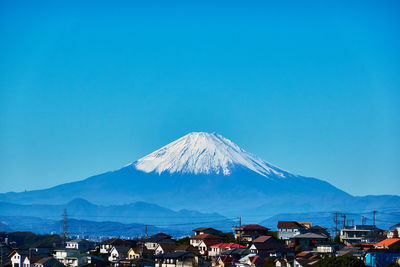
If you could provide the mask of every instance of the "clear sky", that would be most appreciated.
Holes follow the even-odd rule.
[[[400,1],[151,1],[26,1],[0,1],[0,192],[39,189],[85,178],[92,175],[119,168],[192,131],[215,131],[271,163],[294,173],[320,178],[352,194],[400,194]]]

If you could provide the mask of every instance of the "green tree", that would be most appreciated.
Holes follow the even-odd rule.
[[[339,243],[341,243],[340,236],[341,235],[336,235],[334,239],[334,242]]]
[[[228,243],[235,243],[236,241],[234,237],[233,233],[229,232],[225,233],[222,234],[223,242]]]
[[[399,234],[397,229],[396,228],[393,232],[393,238],[399,238]]]
[[[178,239],[176,242],[177,245],[189,245],[190,243],[189,237],[183,237],[185,238]]]

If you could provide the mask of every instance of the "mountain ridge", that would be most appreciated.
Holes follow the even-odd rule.
[[[266,211],[266,216],[284,212],[308,212],[326,210],[344,210],[351,205],[357,208],[373,208],[378,209],[392,204],[400,206],[400,196],[355,197],[323,180],[289,173],[264,161],[239,147],[229,140],[219,135],[199,132],[189,134],[120,169],[96,175],[83,180],[60,185],[46,189],[17,193],[10,193],[0,194],[0,201],[23,204],[61,204],[76,198],[83,198],[97,205],[122,205],[140,201],[152,203],[174,210],[184,209],[195,210],[205,213],[210,211],[217,212],[225,216],[234,216],[250,214],[258,210]],[[267,173],[266,168],[274,168],[280,175],[271,170]],[[216,162],[212,161],[214,155],[218,155]],[[137,165],[144,167],[146,171],[138,169]],[[145,162],[144,166],[136,162]],[[173,169],[170,164],[177,164]],[[209,144],[217,141],[217,145]],[[265,171],[261,175],[260,170]]]

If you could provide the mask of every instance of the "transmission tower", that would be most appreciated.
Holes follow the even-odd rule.
[[[63,222],[62,228],[63,244],[65,245],[68,235],[68,218],[67,209],[64,209],[64,213],[62,214]]]

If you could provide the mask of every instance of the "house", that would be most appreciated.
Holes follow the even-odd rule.
[[[211,246],[209,251],[208,252],[208,256],[211,257],[216,257],[220,256],[223,251],[230,250],[236,248],[246,248],[246,246],[240,245],[236,243],[219,243]]]
[[[210,249],[211,251],[211,246],[215,245],[220,243],[220,242],[213,240],[202,240],[198,246],[199,253],[204,256],[208,256]]]
[[[234,264],[239,263],[239,261],[235,259],[228,255],[223,255],[219,257],[214,261],[212,262],[212,266],[215,267],[226,267],[236,265]]]
[[[362,260],[364,252],[363,249],[356,247],[347,246],[343,248],[336,252],[336,257],[345,256],[350,256],[355,257]]]
[[[131,259],[123,260],[119,261],[119,266],[125,267],[155,267],[155,263],[153,260],[140,258],[135,258],[137,259]]]
[[[28,267],[33,266],[35,261],[39,260],[41,258],[48,257],[48,254],[44,253],[38,253],[38,250],[35,248],[31,249],[25,250],[13,250],[9,255],[10,260],[13,267]]]
[[[239,260],[244,257],[252,253],[246,248],[243,248],[239,247],[237,248],[230,249],[228,250],[222,251],[220,256],[224,255],[228,255],[237,260]]]
[[[136,246],[136,241],[123,239],[116,238],[112,238],[102,242],[100,245],[100,254],[109,254],[113,246],[117,245],[119,246],[134,247]]]
[[[362,243],[363,238],[364,238],[369,234],[376,231],[380,231],[380,229],[378,229],[373,225],[357,225],[353,226],[347,226],[340,231],[340,240],[346,245],[351,245],[357,243]]]
[[[288,240],[299,234],[304,233],[306,229],[303,225],[295,221],[278,221],[277,230],[278,228],[278,239],[284,240]]]
[[[313,250],[316,246],[325,242],[328,241],[328,237],[324,235],[308,232],[308,233],[296,235],[291,240],[291,246],[293,247],[300,246],[303,251],[306,250]]]
[[[257,255],[255,254],[249,254],[243,257],[244,258],[239,259],[239,264],[240,262],[243,267],[263,267],[265,262],[264,260]],[[236,264],[237,266],[239,265],[237,264]]]
[[[293,266],[293,263],[294,259],[284,258],[280,259],[275,259],[275,266],[278,267],[289,267]]]
[[[297,254],[294,260],[293,265],[295,267],[303,267],[315,264],[316,263],[320,260],[320,257],[316,254],[309,252],[301,252]]]
[[[143,244],[142,246],[138,246],[133,248],[130,248],[127,254],[127,259],[129,260],[141,258],[149,258],[151,257],[153,253],[147,249]]]
[[[397,224],[390,227],[388,232],[387,234],[387,238],[398,238],[400,233],[400,223],[397,223]]]
[[[387,250],[375,250],[371,249],[366,252],[364,257],[364,261],[367,267],[368,266],[385,266],[391,263],[397,263],[398,259],[400,259],[400,252],[398,252]]]
[[[324,227],[319,225],[316,225],[305,229],[305,232],[309,232],[323,235],[327,236],[329,238],[330,236],[329,231],[328,233],[327,228]]]
[[[82,252],[86,252],[92,249],[94,249],[94,243],[84,239],[74,239],[76,240],[67,241],[66,244],[66,249],[76,249]]]
[[[217,235],[221,235],[222,233],[222,231],[214,229],[215,228],[207,227],[201,227],[191,230],[195,232],[195,235],[208,234]]]
[[[174,252],[177,246],[175,244],[165,243],[160,243],[156,248],[154,253],[155,255],[164,254],[170,252]]]
[[[252,243],[254,244],[255,243],[262,243],[269,244],[278,243],[278,242],[274,237],[265,235],[264,236],[260,236],[255,239],[254,239]]]
[[[178,252],[174,252],[156,255],[155,258],[155,266],[158,267],[188,267],[197,266],[198,264],[198,259],[193,253],[186,251],[176,251]]]
[[[311,222],[297,222],[300,224],[306,229],[311,229],[309,228],[313,227],[313,223]]]
[[[400,248],[400,238],[388,238],[386,239],[381,241],[375,244],[374,247],[377,249],[391,249],[395,246],[399,246]]]
[[[59,250],[54,250],[53,257],[64,265],[66,266],[77,267],[85,265],[88,263],[88,254],[84,253],[81,253],[79,250],[75,249],[57,249]]]
[[[266,244],[268,243],[254,243],[250,246],[249,250],[253,253],[263,258],[281,258],[285,257],[294,256],[294,252],[291,250],[285,248],[282,244],[278,243]]]
[[[132,248],[125,246],[116,245],[112,247],[110,251],[110,255],[108,258],[109,261],[114,263],[128,258],[128,252]]]
[[[163,233],[159,233],[145,239],[144,242],[145,245],[148,250],[153,250],[153,252],[160,243],[165,243],[174,244],[176,243],[172,238],[171,236]]]
[[[52,257],[45,257],[47,258],[43,258],[35,262],[34,267],[63,267],[66,266],[54,258]]]
[[[324,254],[328,254],[335,255],[337,251],[341,250],[344,246],[342,243],[330,242],[325,242],[317,245],[314,251],[318,253]]]
[[[192,236],[188,239],[190,240],[190,245],[195,246],[193,247],[198,247],[203,240],[210,240],[218,242],[222,242],[223,241],[222,237],[210,234],[199,234],[201,235],[196,235]]]
[[[192,245],[179,245],[181,246],[176,246],[175,250],[173,251],[187,251],[191,252],[195,254],[199,254],[199,252],[198,248],[193,247]]]
[[[257,238],[257,237],[265,235],[268,235],[270,229],[257,224],[249,224],[247,225],[243,225],[236,227],[233,228],[235,233],[235,238],[244,242],[251,242]]]

